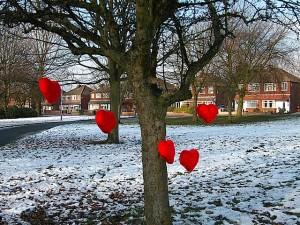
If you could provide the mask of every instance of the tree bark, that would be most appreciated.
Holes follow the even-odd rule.
[[[192,86],[192,90],[193,106],[194,110],[193,111],[193,119],[192,117],[193,122],[196,122],[198,118],[197,116],[197,112],[196,107],[197,109],[198,94],[196,86],[194,84],[190,85]]]
[[[116,64],[112,61],[110,59],[108,63],[110,76],[109,82],[110,84],[110,100],[111,110],[115,115],[118,121],[118,122],[115,129],[109,134],[107,139],[106,142],[109,143],[113,143],[118,144],[119,142],[119,127],[120,109],[120,74]]]
[[[139,116],[139,121],[141,129],[142,143],[142,158],[143,168],[144,190],[144,210],[146,222],[146,225],[171,225],[171,215],[169,203],[168,184],[168,178],[166,162],[159,156],[157,148],[159,141],[164,140],[166,136],[166,125],[165,120],[167,112],[167,105],[165,105],[159,101],[159,90],[154,87],[143,80],[143,73],[147,74],[150,70],[145,68],[143,64],[140,68],[138,63],[136,66],[133,66],[133,75],[130,76],[134,78],[132,81],[135,100],[137,107],[137,112]]]
[[[238,117],[242,117],[243,113],[243,106],[244,100],[244,96],[240,95],[238,101],[237,116]]]
[[[144,107],[141,108],[148,110],[138,110],[141,128],[142,140],[142,155],[143,167],[144,189],[144,204],[146,223],[148,225],[171,225],[171,216],[169,204],[168,187],[168,178],[166,162],[159,157],[157,146],[160,140],[164,140],[166,135],[166,127],[165,120],[167,109],[167,107],[162,108],[151,101],[144,101]]]
[[[231,123],[232,121],[232,103],[233,101],[231,97],[228,97],[227,107],[228,115],[228,119]]]

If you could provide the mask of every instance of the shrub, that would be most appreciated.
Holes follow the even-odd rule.
[[[0,109],[0,119],[4,119],[5,117],[5,113],[4,109]]]
[[[285,108],[279,108],[278,114],[279,112],[279,114],[283,114],[287,111],[286,110]]]
[[[21,118],[32,117],[36,117],[38,115],[36,111],[30,108],[19,108],[15,106],[13,107],[9,107],[5,112],[2,108],[0,111],[0,118]]]
[[[175,107],[171,106],[169,107],[168,107],[167,111],[170,112],[174,112]]]
[[[173,111],[173,112],[178,113],[186,113],[193,114],[194,110],[194,107],[183,106],[180,108],[175,108]]]

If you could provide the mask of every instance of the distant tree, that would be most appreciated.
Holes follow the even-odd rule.
[[[24,87],[22,87],[23,81],[32,73],[32,69],[30,60],[28,56],[28,52],[30,49],[26,42],[20,39],[15,35],[19,32],[17,29],[9,30],[1,25],[0,30],[0,92],[1,104],[5,111],[6,111],[11,98],[18,99],[19,95],[24,95]],[[26,101],[26,97],[24,98],[20,102]]]
[[[259,79],[263,75],[266,68],[279,60],[283,60],[287,58],[290,52],[291,52],[295,49],[286,45],[285,45],[288,32],[286,28],[263,22],[256,22],[246,27],[241,21],[237,21],[234,25],[235,27],[233,31],[234,38],[226,39],[223,44],[220,52],[214,61],[214,68],[224,82],[225,93],[226,93],[228,104],[229,118],[231,118],[232,104],[237,94],[238,96],[238,104],[237,115],[238,117],[242,116],[243,104],[247,85],[254,79]]]

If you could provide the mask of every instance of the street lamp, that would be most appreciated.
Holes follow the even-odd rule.
[[[61,95],[60,108],[61,121],[62,121],[63,113],[63,106],[62,101],[63,95],[63,91],[61,88]]]

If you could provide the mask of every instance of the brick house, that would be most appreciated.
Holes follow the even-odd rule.
[[[225,98],[223,93],[219,90],[219,86],[215,84],[207,84],[209,85],[205,85],[198,94],[197,103],[197,105],[202,104],[215,104],[219,106],[220,107],[224,107],[225,105]],[[192,106],[194,101],[193,98],[187,100],[181,101],[179,105],[177,103],[177,107],[181,107],[185,106],[189,107]]]
[[[85,85],[78,85],[76,88],[64,93],[62,97],[62,108],[64,112],[69,113],[77,112],[82,111],[88,110],[88,104],[90,100],[90,94],[93,90],[87,86]]]
[[[215,104],[220,107],[224,107],[225,105],[225,97],[223,92],[221,88],[222,84],[218,81],[218,79],[211,74],[201,74],[195,79],[199,79],[198,84],[199,86],[202,82],[202,87],[198,94],[197,101],[197,105],[202,104]],[[187,100],[181,101],[179,105],[177,103],[177,107],[180,107],[185,106],[189,107],[193,106],[194,101],[193,96],[192,98]],[[189,89],[192,90],[192,88]]]
[[[88,110],[93,111],[100,109],[104,109],[109,110],[111,109],[110,102],[110,89],[108,85],[101,85],[98,89],[91,92],[90,96],[90,100],[88,106]],[[121,112],[134,112],[134,106],[133,95],[132,93],[128,93],[123,96],[122,103]]]
[[[289,73],[284,70],[276,68],[269,68],[261,78],[253,81],[247,85],[246,90],[246,94],[244,98],[243,110],[246,112],[272,112],[274,113],[283,110],[286,112],[296,112],[298,107],[300,109],[300,78],[297,77]],[[235,107],[237,110],[237,104],[238,96],[236,96],[236,102]]]
[[[90,94],[90,100],[88,106],[88,110],[92,111],[100,109],[103,109],[110,110],[110,90],[109,86],[105,85],[100,85],[100,86],[97,90],[93,90]]]

